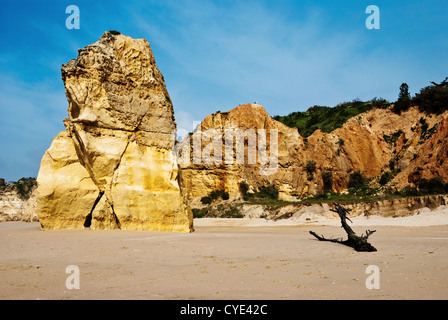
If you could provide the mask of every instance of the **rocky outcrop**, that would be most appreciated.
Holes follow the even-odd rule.
[[[418,129],[420,134],[403,146],[398,154],[402,170],[397,176],[394,183],[401,188],[407,185],[416,186],[423,179],[430,179],[436,177],[441,177],[448,183],[448,117],[444,117],[442,121],[433,123],[422,127],[421,122]],[[424,123],[428,122],[426,119]]]
[[[240,105],[229,112],[220,112],[207,116],[192,136],[187,136],[179,147],[180,158],[183,180],[190,197],[191,198],[202,196],[216,189],[224,189],[235,195],[239,195],[239,183],[246,180],[253,186],[257,186],[274,183],[292,192],[293,184],[290,182],[301,180],[303,160],[298,154],[303,147],[303,140],[296,129],[290,128],[272,119],[261,105],[254,104]]]
[[[148,42],[142,38],[138,40],[114,33],[106,32],[98,41],[79,51],[79,56],[62,67],[62,76],[69,105],[68,109],[69,117],[63,121],[67,130],[57,136],[43,158],[38,176],[37,203],[36,210],[43,229],[76,228],[90,227],[96,229],[128,229],[188,232],[192,231],[192,216],[183,189],[179,183],[179,172],[176,158],[172,152],[175,142],[176,125],[174,120],[173,107],[162,75],[157,66]]]
[[[7,183],[4,179],[0,178],[0,222],[11,221],[22,221],[26,222],[39,221],[35,212],[36,200],[36,179],[31,177],[27,178],[24,177],[14,182]]]
[[[0,191],[0,222],[13,221],[33,222],[37,222],[38,218],[35,212],[36,198],[36,194],[33,190],[27,198],[21,197],[17,190],[9,190],[5,191]]]

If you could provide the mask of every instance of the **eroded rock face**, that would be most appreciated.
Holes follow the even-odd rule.
[[[323,189],[322,172],[332,172],[333,191],[341,191],[347,188],[348,174],[358,169],[368,177],[378,176],[388,163],[392,151],[382,138],[381,133],[372,131],[368,123],[356,120],[348,121],[343,127],[328,134],[318,130],[305,140],[295,128],[290,128],[271,118],[262,106],[255,104],[244,104],[226,112],[219,112],[206,117],[194,134],[182,143],[182,150],[190,146],[190,159],[188,163],[182,162],[183,178],[192,198],[203,196],[216,189],[224,189],[236,197],[240,194],[239,183],[243,181],[255,188],[271,184],[276,186],[285,200],[292,200],[291,196],[304,196],[318,194]],[[224,160],[229,149],[234,155],[238,146],[230,141],[230,148],[226,148],[226,132],[236,129],[257,131],[255,153],[257,157],[255,163],[251,164],[247,161],[249,145],[245,140],[244,163],[205,163],[204,152],[216,141],[222,138],[222,156]],[[268,161],[275,166],[264,174],[259,174],[264,166],[260,160],[260,148],[266,150],[266,154],[277,159]],[[271,131],[276,131],[277,139],[272,145]],[[265,136],[266,144],[257,139],[260,134]],[[201,142],[201,148],[195,147],[196,136]],[[308,170],[309,163],[314,163],[315,169]]]
[[[72,139],[67,131],[63,131],[54,139],[50,147],[43,156],[38,176],[37,203],[36,210],[43,229],[79,228],[83,228],[86,218],[90,213],[100,192],[99,188],[94,183],[85,167],[80,162]]]
[[[292,181],[301,181],[301,166],[303,159],[299,153],[303,146],[303,139],[296,129],[290,128],[277,121],[273,120],[261,105],[255,104],[245,104],[237,107],[228,112],[218,112],[206,117],[192,136],[185,138],[179,148],[182,156],[181,164],[183,180],[191,198],[203,196],[213,190],[220,189],[226,190],[232,195],[240,195],[239,183],[246,180],[252,186],[257,187],[272,183],[287,191],[292,185]],[[242,158],[238,162],[238,156]]]
[[[172,104],[163,77],[156,64],[148,42],[106,32],[98,41],[79,51],[79,56],[62,67],[62,77],[66,90],[69,118],[64,121],[67,130],[61,133],[54,141],[42,160],[38,178],[38,195],[37,210],[43,229],[88,227],[106,229],[112,228],[188,232],[192,231],[192,215],[178,181],[178,165],[172,152],[176,128]]]
[[[221,189],[229,192],[231,197],[240,197],[239,183],[243,181],[255,189],[270,184],[276,186],[280,192],[280,197],[286,200],[297,200],[297,196],[304,197],[321,193],[323,189],[323,173],[330,172],[332,176],[332,191],[340,192],[347,189],[350,174],[358,170],[367,178],[374,178],[378,180],[382,173],[394,170],[399,173],[388,185],[401,188],[407,185],[416,183],[419,179],[437,177],[448,179],[447,160],[448,150],[446,139],[448,132],[448,112],[430,116],[419,112],[418,108],[414,107],[398,115],[387,109],[373,109],[350,119],[340,128],[328,133],[317,130],[305,140],[294,128],[290,128],[271,118],[262,106],[255,104],[244,104],[226,112],[217,112],[205,118],[195,133],[183,141],[180,148],[182,155],[189,153],[189,161],[182,161],[182,174],[191,197],[193,205],[199,204],[197,199],[208,194],[213,190]],[[260,147],[266,149],[268,154],[273,150],[269,136],[270,131],[274,130],[279,134],[276,149],[278,155],[276,169],[265,175],[259,173],[262,166],[258,156],[254,164],[248,164],[248,141],[245,141],[244,154],[244,163],[225,163],[228,149],[235,156],[237,147],[235,141],[226,149],[226,131],[235,129],[259,131],[259,129],[266,130],[266,147],[256,139],[255,154],[259,154]],[[211,150],[221,149],[222,162],[206,161]],[[308,170],[309,163],[314,163],[314,170]]]
[[[425,132],[421,132],[421,128],[419,128],[420,134],[406,144],[404,146],[399,154],[402,155],[403,163],[401,166],[402,171],[397,176],[395,180],[398,186],[403,187],[409,184],[413,186],[423,179],[430,179],[436,177],[441,177],[446,182],[448,182],[448,115],[441,121],[434,124],[429,123],[428,128]]]

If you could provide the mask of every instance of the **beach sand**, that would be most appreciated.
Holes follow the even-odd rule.
[[[356,299],[448,299],[448,223],[445,213],[429,212],[426,216],[402,218],[354,218],[353,229],[360,235],[367,229],[377,229],[368,241],[379,250],[369,253],[359,253],[344,245],[319,241],[309,234],[310,230],[326,237],[347,237],[336,219],[299,221],[290,219],[276,223],[262,219],[195,219],[195,232],[190,234],[141,231],[107,230],[70,230],[40,231],[39,223],[5,222],[0,224],[0,299],[188,299],[205,300],[216,299],[249,300]],[[65,270],[70,264],[79,267],[79,289],[67,289],[66,278],[73,276]],[[378,289],[368,289],[365,282],[371,274],[365,272],[369,265],[378,266]]]

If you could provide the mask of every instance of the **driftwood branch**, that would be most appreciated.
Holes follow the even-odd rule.
[[[351,228],[348,224],[347,220],[353,223],[347,216],[350,210],[347,209],[336,203],[334,205],[336,209],[329,209],[332,211],[338,213],[340,218],[342,227],[347,234],[348,238],[347,240],[337,239],[328,239],[322,236],[317,235],[314,231],[310,231],[310,234],[317,238],[320,241],[328,241],[343,244],[352,247],[358,252],[365,251],[370,252],[377,251],[377,249],[367,242],[368,237],[377,230],[367,230],[365,235],[358,236]]]
[[[338,243],[344,244],[345,241],[342,240],[342,238],[338,239],[328,239],[323,236],[320,236],[315,233],[316,232],[310,231],[309,233],[316,237],[319,241],[326,241]]]

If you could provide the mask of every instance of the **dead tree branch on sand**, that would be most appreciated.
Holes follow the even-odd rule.
[[[367,242],[368,237],[376,231],[367,230],[365,235],[357,236],[355,232],[351,228],[348,224],[346,220],[352,222],[347,216],[349,211],[340,205],[336,203],[334,205],[336,210],[330,209],[332,211],[338,213],[341,220],[341,224],[348,236],[348,240],[336,239],[327,239],[322,236],[318,236],[315,232],[311,231],[309,232],[320,241],[328,241],[343,244],[349,246],[353,248],[359,252],[370,252],[377,251],[377,249]]]

